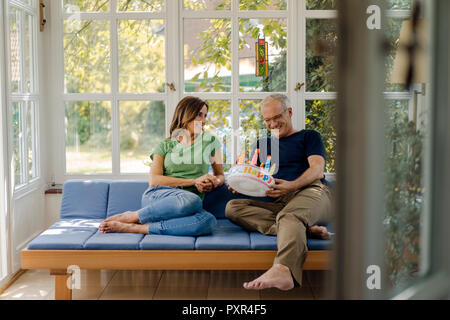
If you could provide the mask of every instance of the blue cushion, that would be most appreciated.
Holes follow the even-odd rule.
[[[197,237],[195,244],[195,249],[202,250],[246,250],[250,249],[250,240],[248,232],[244,230],[240,227],[234,224],[225,218],[226,219],[218,219],[216,227],[212,234],[208,235],[202,236]]]
[[[138,250],[139,248],[140,241],[144,238],[144,234],[130,233],[106,233],[104,234],[97,230],[97,232],[85,242],[84,247],[85,249],[94,250]]]
[[[194,250],[195,237],[187,236],[158,235],[152,235],[146,235],[140,243],[140,249],[143,250]]]
[[[100,219],[61,219],[55,223],[49,228],[29,243],[28,249],[52,249],[56,250],[59,249],[63,250],[68,249],[84,249],[84,244],[91,236],[97,232],[98,226],[102,220]]]
[[[141,208],[141,201],[143,193],[147,189],[149,185],[148,181],[144,180],[134,180],[132,181],[113,181],[110,183],[109,192],[107,213],[107,217],[113,216],[113,215],[127,211],[135,211]]]
[[[275,236],[265,235],[258,232],[251,232],[249,236],[250,237],[251,249],[256,250],[277,250],[277,237]]]
[[[41,249],[50,250],[48,249],[57,250],[80,250],[84,248],[84,244],[96,231],[89,228],[84,228],[70,227],[68,228],[50,228],[45,231],[40,235],[29,243],[28,248],[29,250]]]
[[[264,235],[260,233],[256,232],[250,232],[251,249],[256,250],[277,250],[277,236]],[[307,244],[308,250],[326,250],[331,249],[332,245],[332,240],[311,239],[307,238]]]
[[[331,240],[311,239],[308,238],[307,241],[307,245],[309,250],[328,250],[332,249],[332,247],[333,241]]]
[[[103,180],[70,180],[64,183],[60,217],[63,219],[72,218],[80,218],[105,219],[108,199],[109,181]]]

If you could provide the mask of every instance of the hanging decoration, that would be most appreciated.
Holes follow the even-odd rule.
[[[268,44],[265,40],[264,38],[262,39],[258,39],[258,41],[256,44],[256,76],[267,77],[268,75]]]

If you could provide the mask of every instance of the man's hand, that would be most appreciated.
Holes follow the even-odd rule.
[[[228,190],[229,190],[234,194],[239,193],[233,189],[233,187],[232,189],[230,185],[226,184],[228,188]]]
[[[270,190],[266,191],[266,196],[273,197],[271,198],[276,198],[284,195],[294,191],[298,189],[296,183],[292,181],[289,181],[281,179],[275,179],[275,183]]]

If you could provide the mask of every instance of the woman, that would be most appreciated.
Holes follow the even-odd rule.
[[[216,225],[216,220],[214,216],[203,209],[202,201],[205,193],[223,184],[225,180],[222,167],[222,155],[219,141],[212,135],[205,132],[204,128],[208,110],[208,103],[196,97],[185,97],[177,105],[170,128],[170,138],[161,141],[150,157],[153,161],[150,171],[149,180],[149,187],[144,193],[142,199],[142,208],[137,211],[130,211],[116,215],[106,219],[100,224],[99,229],[102,233],[119,232],[127,232],[134,233],[194,236],[211,233]],[[211,164],[214,175],[207,174]]]

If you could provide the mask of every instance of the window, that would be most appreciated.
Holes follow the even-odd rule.
[[[166,114],[167,96],[165,91],[167,58],[166,31],[167,27],[164,1],[88,1],[62,0],[60,9],[63,28],[62,45],[64,75],[63,100],[61,106],[64,110],[65,136],[64,142],[65,150],[65,173],[72,175],[83,174],[111,175],[145,173],[149,170],[147,163],[149,155],[158,142],[166,136]]]
[[[36,1],[30,0],[26,1],[10,0],[7,4],[7,50],[9,82],[8,91],[8,102],[10,114],[11,128],[10,134],[12,143],[13,159],[14,184],[16,188],[28,184],[39,176],[37,137],[39,105],[39,91],[36,79],[37,70],[36,57],[36,46],[37,6]]]
[[[306,1],[287,0],[267,1],[237,0],[122,1],[100,1],[60,0],[63,26],[62,43],[64,62],[64,91],[62,105],[65,110],[65,168],[61,168],[63,175],[94,174],[110,174],[117,176],[148,172],[149,154],[158,141],[167,136],[169,123],[176,104],[183,96],[194,95],[211,102],[212,107],[209,112],[210,126],[214,127],[224,146],[224,158],[227,164],[232,164],[243,150],[249,158],[250,146],[260,134],[265,134],[259,111],[259,103],[272,92],[287,93],[294,110],[293,119],[295,129],[315,129],[321,133],[326,149],[326,172],[335,172],[336,135],[334,123],[334,111],[336,103],[335,54],[338,41],[336,27],[337,13],[334,0]],[[388,14],[388,40],[394,45],[386,58],[386,67],[391,67],[402,20],[409,18],[410,0],[390,0]],[[268,49],[268,76],[256,76],[256,41],[265,39]],[[402,86],[386,82],[386,99],[411,99],[409,94]],[[67,113],[74,103],[78,105],[77,113]],[[156,118],[145,118],[151,109]],[[167,83],[176,85],[168,90]],[[303,83],[299,91],[294,88]]]

